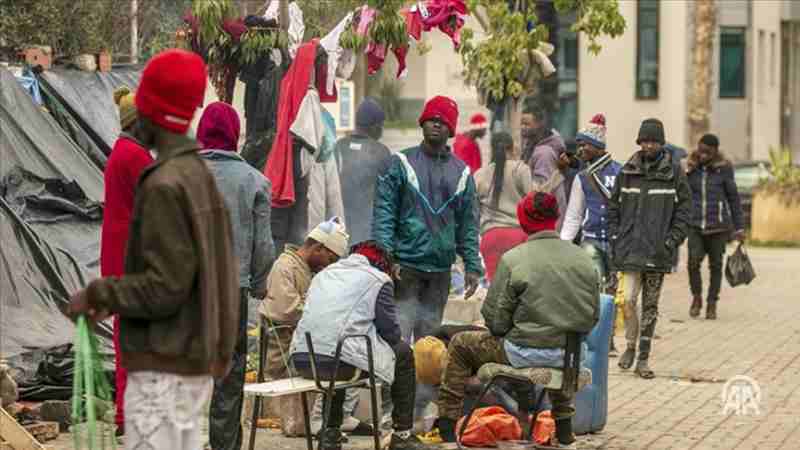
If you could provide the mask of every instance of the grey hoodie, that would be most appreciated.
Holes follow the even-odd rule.
[[[233,232],[234,247],[239,263],[240,288],[248,288],[255,298],[263,298],[266,292],[266,278],[274,256],[274,249],[270,224],[271,206],[271,182],[262,174],[253,168],[235,152],[220,150],[206,150],[199,153],[205,159],[210,170],[214,176],[218,189],[223,197],[230,216]]]
[[[547,182],[555,171],[558,171],[557,162],[562,152],[565,152],[565,143],[562,137],[556,130],[552,130],[551,135],[543,139],[536,144],[533,152],[528,162],[532,172],[534,182],[538,184],[543,184]],[[557,223],[557,231],[560,232],[567,206],[566,192],[563,181],[552,191],[558,202],[559,210],[561,214]]]

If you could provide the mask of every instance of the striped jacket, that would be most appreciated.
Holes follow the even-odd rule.
[[[645,272],[672,272],[673,256],[686,237],[691,217],[691,194],[687,178],[680,165],[673,164],[671,152],[662,151],[657,161],[645,162],[643,151],[639,151],[624,165],[616,179],[615,186],[609,201],[608,222],[612,253],[612,265],[616,271]]]
[[[421,147],[415,147],[393,154],[385,170],[378,178],[373,215],[372,234],[374,240],[383,248],[391,253],[399,265],[425,272],[449,272],[457,254],[463,258],[466,271],[483,275],[482,263],[478,252],[479,242],[479,207],[474,180],[467,166],[448,151],[433,157],[426,154]]]

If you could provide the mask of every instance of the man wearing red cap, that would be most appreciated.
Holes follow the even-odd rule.
[[[454,426],[462,414],[466,380],[475,374],[482,365],[494,362],[519,368],[532,367],[562,367],[567,332],[589,333],[599,318],[599,279],[590,256],[578,247],[560,239],[555,230],[559,215],[557,200],[553,194],[541,192],[530,192],[518,205],[517,214],[521,227],[529,236],[528,241],[507,252],[502,256],[481,312],[489,331],[474,331],[458,333],[451,341],[448,350],[448,359],[441,386],[438,402],[440,416],[437,422],[442,438],[450,442],[455,441]],[[571,419],[574,414],[573,393],[557,390],[548,390],[556,425],[556,436],[560,448],[576,448]],[[584,358],[587,350],[584,344],[580,353]]]
[[[373,237],[382,248],[389,252],[401,268],[401,275],[396,287],[396,298],[403,337],[406,341],[417,340],[434,332],[441,324],[445,304],[449,295],[451,269],[457,253],[463,258],[466,270],[467,298],[473,294],[483,271],[478,251],[479,244],[478,205],[474,180],[467,166],[450,152],[447,141],[454,136],[458,117],[458,107],[452,99],[439,96],[432,99],[427,103],[419,120],[425,140],[418,146],[404,150],[393,155],[377,182],[373,224]]]
[[[488,123],[486,118],[483,114],[477,113],[471,117],[469,129],[464,133],[457,134],[453,145],[454,154],[458,157],[469,167],[472,175],[481,168],[482,164],[481,152],[478,140],[483,139],[487,133]]]
[[[458,113],[457,104],[450,98],[438,96],[427,102],[419,120],[424,139],[420,145],[394,154],[377,181],[372,229],[373,239],[392,256],[400,268],[400,276],[395,286],[398,317],[404,341],[411,343],[433,333],[441,327],[445,305],[449,296],[452,266],[458,253],[463,258],[465,269],[466,298],[473,296],[483,272],[479,251],[479,207],[474,180],[468,167],[450,152],[447,141],[455,135]],[[416,408],[418,412],[428,403],[430,394],[428,385],[419,389]]]
[[[229,215],[212,175],[198,154],[199,144],[186,136],[191,121],[204,96],[207,80],[206,66],[198,55],[181,50],[168,50],[154,57],[144,69],[135,99],[142,146],[156,149],[157,161],[143,171],[138,182],[123,276],[94,279],[86,289],[73,295],[70,307],[73,316],[84,315],[96,323],[111,314],[119,314],[122,361],[129,373],[125,397],[126,449],[154,448],[195,450],[202,447],[201,428],[203,409],[210,397],[213,376],[220,378],[228,374],[236,341],[240,311],[238,262],[235,256]]]

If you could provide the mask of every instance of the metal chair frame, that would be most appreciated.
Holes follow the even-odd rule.
[[[370,391],[371,412],[373,421],[373,434],[375,450],[380,450],[380,432],[378,412],[377,384],[375,380],[373,350],[371,339],[366,335],[350,335],[344,336],[338,340],[334,358],[334,376],[328,382],[328,388],[323,386],[324,381],[319,378],[316,365],[316,358],[311,335],[308,331],[305,335],[311,362],[311,367],[316,387],[312,392],[324,394],[323,409],[323,422],[321,430],[325,430],[330,418],[333,397],[337,390],[359,387],[368,387]],[[341,383],[336,381],[341,361],[341,352],[343,344],[347,339],[356,339],[363,338],[367,344],[367,350],[369,373],[367,378]],[[257,377],[257,383],[265,382],[266,355],[268,347],[270,331],[282,328],[291,328],[287,326],[269,326],[266,318],[261,316],[261,331],[259,341],[259,365]],[[304,418],[305,436],[308,450],[313,450],[313,440],[310,425],[310,417],[307,392],[300,392]],[[261,398],[256,397],[253,410],[248,450],[255,450],[255,435],[257,428],[256,424],[260,414]]]
[[[567,333],[567,338],[564,357],[564,363],[562,371],[562,391],[577,392],[580,372],[580,359],[581,341],[579,333]],[[464,419],[456,436],[456,442],[459,449],[463,449],[460,439],[466,429],[470,419],[486,394],[497,381],[504,380],[516,383],[523,383],[535,389],[535,385],[529,378],[501,373],[493,376],[483,388]],[[534,413],[529,420],[529,395],[523,395],[518,398],[518,408],[514,414],[522,425],[522,438],[532,441],[535,421],[540,410],[545,392],[544,387],[537,396],[534,406]]]

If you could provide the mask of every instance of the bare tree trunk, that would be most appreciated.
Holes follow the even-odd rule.
[[[710,129],[711,102],[713,51],[713,42],[716,29],[716,0],[696,0],[694,15],[694,37],[692,59],[692,83],[690,92],[688,117],[690,146],[696,145],[702,135]]]
[[[520,159],[522,154],[521,126],[522,106],[522,99],[516,100],[511,99],[506,108],[507,127],[513,138],[515,150],[514,153],[515,159]]]
[[[138,0],[131,0],[130,9],[131,9],[130,26],[131,30],[130,41],[130,61],[134,64],[138,63],[138,58],[139,54],[138,47]]]
[[[287,31],[289,27],[288,0],[279,0],[279,17],[280,27],[285,31]]]

